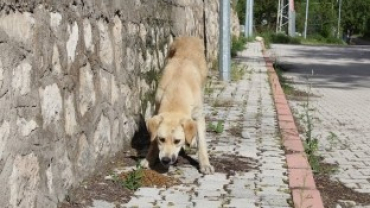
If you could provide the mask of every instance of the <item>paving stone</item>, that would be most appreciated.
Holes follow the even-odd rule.
[[[93,206],[88,207],[91,208],[114,208],[117,206],[113,203],[100,200],[93,200]]]
[[[229,204],[224,205],[223,207],[228,208],[244,208],[249,207],[247,208],[252,208],[256,207],[255,204],[255,200],[234,198],[230,199],[230,200]]]
[[[195,206],[193,207],[198,208],[204,208],[209,207],[209,208],[213,207],[217,208],[215,207],[221,207],[222,203],[222,201],[217,201],[201,200],[194,200]]]

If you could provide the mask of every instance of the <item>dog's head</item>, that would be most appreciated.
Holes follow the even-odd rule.
[[[190,145],[195,141],[194,139],[197,134],[197,129],[196,122],[189,118],[184,118],[177,116],[161,115],[157,115],[147,120],[147,127],[150,133],[152,142],[156,142],[158,144],[159,154],[159,158],[162,164],[166,166],[170,165],[176,162],[179,153],[181,149],[185,144]]]

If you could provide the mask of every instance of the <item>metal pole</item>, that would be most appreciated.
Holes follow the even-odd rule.
[[[230,58],[231,60],[230,53],[230,43],[231,45],[230,36],[230,1],[228,0],[220,0],[220,19],[219,50],[219,70],[220,78],[224,81],[229,81],[230,77]]]
[[[278,3],[277,15],[276,26],[276,34],[279,30],[279,24],[280,18],[280,14],[281,0],[279,0]]]
[[[339,0],[339,9],[338,14],[339,12],[338,16],[338,20],[337,33],[337,37],[339,40],[340,30],[340,26],[341,18],[341,14],[342,0]]]
[[[289,0],[288,3],[289,3],[288,8],[288,32],[289,36],[294,37],[295,35],[295,15],[294,6],[294,2],[293,0]]]
[[[250,16],[249,23],[249,37],[252,37],[253,35],[253,20],[254,14],[253,16],[254,11],[253,6],[254,8],[254,0],[250,0],[250,11],[249,18]]]
[[[281,4],[280,13],[279,18],[280,16],[279,27],[279,31],[281,32],[282,31],[283,17],[283,10],[285,3],[285,1],[283,0],[281,0]]]
[[[246,0],[245,9],[245,18],[244,31],[244,35],[245,37],[249,37],[249,6],[250,0]]]
[[[304,36],[305,40],[307,37],[307,26],[308,16],[309,4],[309,0],[306,0],[306,12],[305,21]]]

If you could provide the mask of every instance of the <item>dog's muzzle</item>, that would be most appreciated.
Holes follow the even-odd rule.
[[[168,166],[176,162],[177,158],[176,156],[172,156],[172,158],[168,157],[162,157],[160,160],[160,161],[163,165]]]

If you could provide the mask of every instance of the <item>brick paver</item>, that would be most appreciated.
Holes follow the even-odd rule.
[[[370,193],[370,121],[369,117],[370,113],[370,55],[370,48],[352,47],[337,47],[333,48],[323,47],[292,46],[280,45],[274,45],[273,50],[279,62],[285,64],[289,64],[291,71],[284,73],[295,83],[294,87],[305,91],[310,90],[316,95],[310,98],[309,105],[313,109],[313,114],[316,119],[314,124],[313,135],[319,139],[320,152],[325,162],[339,164],[339,171],[331,177],[333,180],[337,180],[341,182],[346,186],[360,193]],[[301,101],[292,100],[288,101],[297,116],[305,111]],[[355,206],[358,207],[370,207],[368,206]]]
[[[224,121],[224,131],[220,133],[207,132],[207,139],[211,161],[216,158],[237,158],[246,162],[249,167],[244,171],[238,171],[233,174],[229,174],[218,172],[212,175],[201,175],[193,166],[185,165],[170,168],[171,174],[180,179],[182,184],[165,189],[149,188],[141,188],[136,191],[133,198],[126,204],[121,205],[121,207],[202,207],[208,207],[261,208],[265,207],[284,208],[291,207],[292,198],[288,185],[287,169],[285,153],[281,148],[281,140],[277,131],[276,113],[269,84],[266,66],[261,51],[261,43],[250,43],[247,50],[243,51],[241,55],[246,72],[241,80],[228,83],[220,82],[214,78],[208,83],[205,95],[205,111],[207,123],[216,123],[220,121]],[[99,201],[97,203],[109,208],[109,204]]]

